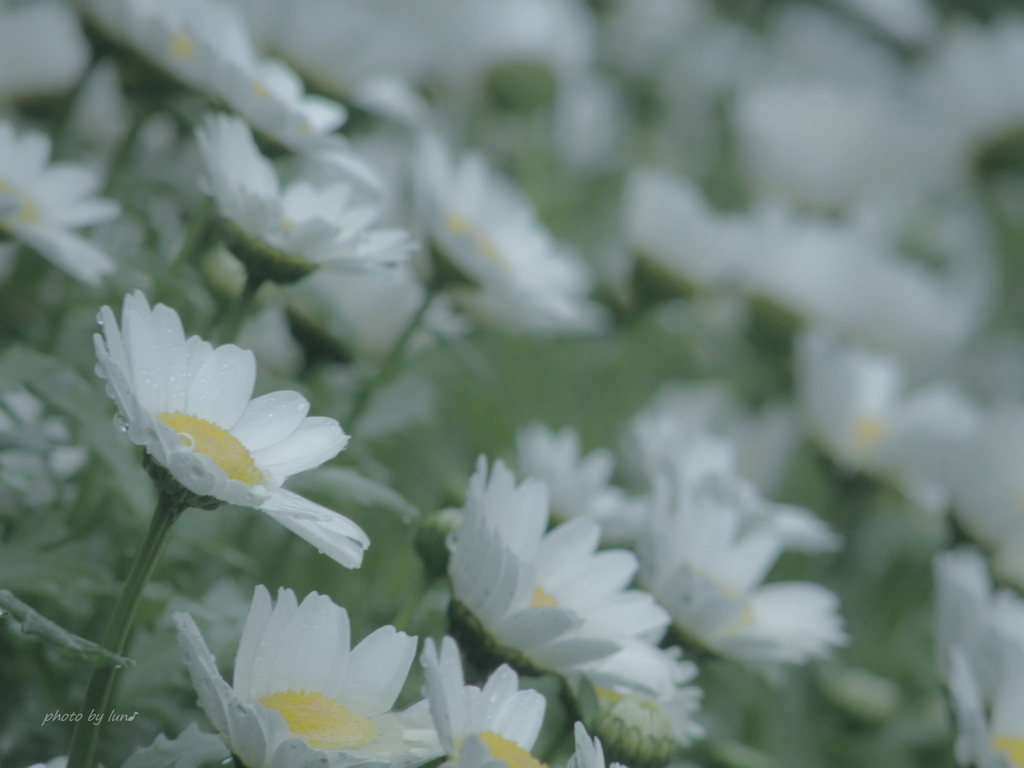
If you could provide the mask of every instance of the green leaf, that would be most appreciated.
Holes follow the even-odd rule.
[[[289,481],[290,488],[298,493],[312,497],[330,500],[334,506],[354,506],[369,509],[382,509],[396,513],[407,521],[419,515],[419,511],[400,494],[391,488],[368,478],[351,469],[339,467],[325,467],[316,471],[300,475]]]
[[[65,655],[83,658],[92,662],[110,664],[120,667],[129,667],[135,665],[133,660],[113,653],[92,642],[71,633],[51,620],[45,617],[17,598],[10,591],[0,589],[0,607],[18,621],[24,633],[36,635],[55,646]]]
[[[122,495],[127,503],[140,515],[147,515],[152,506],[152,492],[147,479],[137,468],[139,464],[131,445],[126,439],[115,439],[116,433],[112,426],[107,403],[99,397],[97,388],[84,379],[74,368],[56,358],[15,345],[0,355],[0,392],[25,386],[53,409],[68,417],[77,427],[76,436],[99,458],[109,471],[111,487]]]
[[[169,740],[165,735],[159,735],[150,746],[139,750],[123,763],[122,768],[203,768],[209,766],[219,766],[231,760],[231,754],[217,735],[201,732],[196,724],[192,724],[175,739]]]

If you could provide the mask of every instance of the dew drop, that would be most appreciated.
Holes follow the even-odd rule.
[[[127,420],[119,413],[114,416],[115,424],[119,430],[126,434],[129,430],[129,424]]]
[[[96,318],[97,323],[101,326],[105,325],[104,324],[104,321],[103,312],[101,311],[97,313]]]

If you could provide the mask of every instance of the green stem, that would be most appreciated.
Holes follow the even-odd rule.
[[[393,346],[376,376],[361,390],[355,396],[352,408],[346,420],[346,427],[350,432],[354,432],[355,425],[363,414],[373,393],[379,390],[381,386],[391,380],[395,374],[402,359],[408,343],[420,325],[433,299],[434,295],[432,291],[428,290],[421,305],[402,334]]]
[[[185,507],[179,499],[162,492],[148,530],[116,605],[101,646],[113,654],[123,654],[143,590],[151,575],[167,540],[172,525]],[[106,712],[118,668],[107,664],[94,666],[88,686],[82,711],[87,718],[77,723],[70,746],[68,768],[93,768],[102,721],[88,719],[93,712],[100,717]]]
[[[210,244],[210,236],[214,223],[215,206],[212,198],[207,197],[201,204],[187,230],[185,239],[171,266],[171,273],[178,272],[187,263],[197,259],[207,248]]]
[[[221,322],[218,337],[221,344],[232,342],[236,339],[247,316],[254,302],[255,295],[264,282],[264,278],[249,271],[247,274],[246,281],[240,294],[228,307]]]

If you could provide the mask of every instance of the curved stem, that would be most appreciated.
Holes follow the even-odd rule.
[[[381,386],[393,378],[401,361],[408,343],[420,325],[434,297],[434,293],[428,290],[421,305],[402,334],[392,347],[376,376],[361,390],[355,396],[352,408],[346,420],[346,428],[353,433],[355,425],[363,414],[374,392],[378,391]]]
[[[235,341],[241,328],[251,309],[257,292],[264,282],[264,278],[249,271],[241,293],[227,308],[220,326],[218,336],[220,343],[229,343]]]
[[[123,654],[143,590],[151,575],[167,540],[172,525],[184,508],[181,500],[166,494],[161,494],[148,530],[116,605],[101,646],[112,653],[119,655]],[[82,709],[87,718],[78,722],[72,737],[67,768],[92,768],[104,714],[107,709],[118,668],[109,664],[94,665]]]

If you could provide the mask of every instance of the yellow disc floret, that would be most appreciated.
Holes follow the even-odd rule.
[[[1005,755],[1011,764],[1017,768],[1024,768],[1024,738],[1017,736],[997,736],[992,737],[992,745],[995,750]]]
[[[351,749],[365,746],[373,742],[378,736],[378,728],[368,719],[352,712],[339,702],[320,693],[289,690],[274,693],[258,699],[259,703],[282,714],[292,735],[302,739],[315,749]]]
[[[877,446],[886,434],[886,428],[885,424],[881,419],[873,417],[865,417],[858,420],[854,427],[854,441],[859,450],[870,450]]]
[[[492,732],[481,732],[479,736],[491,753],[492,757],[505,762],[511,768],[546,768],[545,764],[538,760],[516,743]]]
[[[558,607],[558,602],[556,598],[539,586],[535,586],[529,607]]]
[[[255,464],[249,451],[236,437],[227,431],[203,419],[187,414],[175,412],[159,414],[156,418],[179,433],[184,443],[191,446],[193,453],[201,453],[211,457],[230,479],[239,481],[251,487],[262,483],[264,479],[263,473]]]
[[[3,224],[14,225],[25,225],[37,222],[41,217],[37,204],[22,190],[0,179],[0,194],[12,196],[18,200],[20,204],[14,213],[0,222],[0,228]]]
[[[486,258],[502,267],[506,266],[506,262],[501,252],[479,228],[466,218],[454,213],[447,215],[446,223],[449,229],[456,234],[470,236],[481,252]]]

